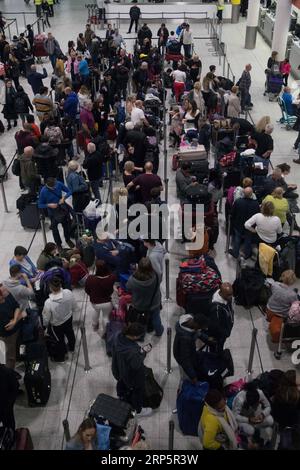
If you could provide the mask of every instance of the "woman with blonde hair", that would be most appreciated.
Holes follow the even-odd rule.
[[[266,196],[263,202],[267,202],[270,201],[273,203],[274,207],[274,216],[278,216],[283,226],[286,223],[287,219],[287,215],[289,211],[289,204],[287,199],[283,197],[284,193],[284,189],[282,187],[278,187],[276,188],[275,188],[271,195]]]
[[[279,281],[275,281],[270,278],[266,279],[271,288],[272,293],[268,301],[266,309],[266,316],[268,321],[270,322],[269,329],[271,336],[272,342],[277,343],[279,342],[280,333],[282,324],[284,318],[287,318],[292,303],[298,300],[298,296],[293,287],[296,281],[296,277],[293,270],[286,270],[281,275]]]
[[[245,228],[256,235],[254,242],[258,243],[263,242],[261,243],[272,244],[276,243],[278,237],[282,232],[282,226],[279,217],[274,216],[274,205],[271,201],[267,201],[262,204],[261,208],[261,212],[254,215],[249,219],[245,223]]]
[[[263,116],[256,124],[255,128],[256,132],[257,132],[261,133],[265,131],[266,126],[271,123],[271,119],[270,116]]]
[[[88,89],[85,85],[82,85],[79,90],[78,94],[77,94],[79,102],[80,108],[82,108],[84,104],[85,101],[90,99],[91,97],[90,91]]]
[[[194,87],[192,91],[188,94],[188,98],[190,102],[195,102],[200,113],[200,116],[203,117],[206,115],[206,110],[202,92],[201,88],[201,82],[197,80],[194,84]]]
[[[241,106],[240,99],[237,94],[239,89],[237,86],[233,86],[231,90],[231,92],[228,97],[228,100],[227,117],[234,118],[238,118],[241,112]]]

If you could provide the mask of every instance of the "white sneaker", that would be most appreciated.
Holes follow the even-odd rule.
[[[142,408],[141,412],[136,414],[139,417],[146,417],[151,415],[153,410],[151,409],[153,408]]]

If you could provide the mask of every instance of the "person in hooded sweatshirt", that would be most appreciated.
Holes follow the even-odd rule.
[[[153,268],[150,259],[144,257],[139,261],[137,270],[129,279],[126,285],[127,289],[132,295],[132,306],[139,312],[146,313],[148,320],[148,326],[152,324],[155,332],[156,336],[162,336],[164,328],[161,322],[160,313],[161,300],[160,281],[159,277]]]
[[[64,362],[66,352],[65,337],[67,338],[69,351],[74,353],[75,345],[75,336],[72,324],[73,314],[77,313],[78,309],[78,306],[73,294],[70,290],[62,288],[62,284],[60,279],[54,277],[49,283],[50,291],[49,298],[46,300],[42,314],[43,316],[43,324],[46,328],[50,324],[51,333],[57,338],[60,345],[61,357],[57,358],[57,362]]]
[[[26,311],[27,308],[29,308],[29,301],[35,299],[35,294],[33,288],[27,275],[23,273],[20,265],[17,264],[10,266],[9,273],[10,271],[10,277],[2,283],[7,288],[8,292],[12,295],[20,307],[21,311]]]
[[[212,343],[213,339],[208,337],[206,330],[208,326],[208,318],[201,314],[198,314],[194,316],[189,314],[182,314],[180,317],[176,325],[176,332],[173,345],[173,355],[180,367],[180,374],[183,379],[188,379],[195,384],[198,380],[197,375],[197,354],[196,341],[199,339],[206,344]]]
[[[154,270],[158,276],[161,284],[162,280],[163,274],[163,264],[164,258],[167,252],[160,242],[153,240],[149,239],[144,241],[144,246],[147,248],[147,252],[146,256],[150,259],[152,266]]]
[[[123,329],[116,338],[112,350],[112,371],[113,375],[117,381],[117,395],[122,399],[128,402],[136,411],[139,416],[146,416],[151,414],[151,408],[143,408],[143,398],[145,394],[145,371],[144,362],[147,352],[137,344],[138,340],[145,335],[145,327],[138,323],[131,323]]]
[[[216,348],[216,352],[222,352],[226,339],[230,337],[234,322],[234,311],[232,305],[232,301],[233,291],[232,286],[229,282],[225,282],[221,284],[221,285],[219,290],[215,292],[214,297],[213,295],[209,319],[210,319],[208,331],[209,335],[214,337],[217,341]]]

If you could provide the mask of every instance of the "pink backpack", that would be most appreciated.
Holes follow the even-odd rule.
[[[288,319],[289,323],[300,323],[300,302],[298,301],[294,301],[291,306],[289,312],[288,316],[289,320]]]

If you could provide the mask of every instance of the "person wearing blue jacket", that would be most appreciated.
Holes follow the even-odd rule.
[[[65,116],[69,117],[73,121],[75,121],[77,113],[78,113],[79,109],[79,101],[77,95],[70,87],[66,87],[64,91],[66,96],[66,99],[64,100],[63,109]]]
[[[16,246],[14,252],[14,257],[10,260],[9,265],[10,267],[14,265],[19,265],[22,273],[26,274],[29,279],[29,280],[34,281],[37,275],[38,275],[38,271],[36,267],[30,258],[29,258],[27,249],[25,247],[21,246]]]
[[[285,104],[288,115],[294,115],[295,113],[294,107],[293,104],[293,95],[292,95],[290,87],[285,87],[282,95],[282,99]]]
[[[79,73],[83,84],[88,86],[89,82],[90,72],[87,60],[82,57],[83,56],[78,55],[79,69]]]
[[[81,174],[78,173],[79,165],[75,160],[71,160],[68,165],[68,173],[66,181],[68,188],[72,194],[72,198],[73,208],[76,212],[82,212],[90,201],[89,188],[87,183]]]
[[[70,248],[74,248],[74,244],[70,239],[70,228],[71,224],[70,217],[71,207],[64,201],[72,195],[71,191],[61,182],[52,177],[49,177],[40,192],[38,202],[38,207],[41,209],[47,209],[51,222],[51,228],[54,240],[59,250],[62,250],[62,241],[58,230],[58,226],[60,223],[63,227],[65,240]]]

